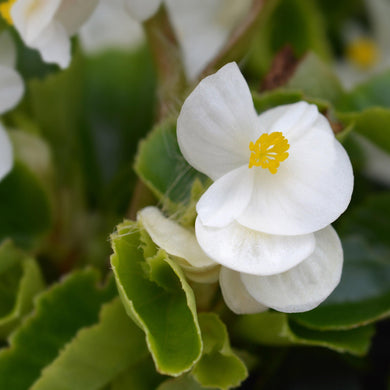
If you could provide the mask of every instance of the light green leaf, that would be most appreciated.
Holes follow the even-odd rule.
[[[390,107],[390,96],[389,92],[390,86],[390,69],[380,74],[374,76],[343,95],[337,105],[337,109],[344,112],[361,111],[365,109],[381,106],[384,107]]]
[[[11,237],[19,246],[31,246],[35,240],[48,230],[51,224],[51,213],[49,201],[47,194],[40,181],[23,163],[16,161],[12,171],[0,182],[0,213],[1,217],[0,226],[0,239]]]
[[[378,107],[372,107],[359,112],[354,112],[344,113],[338,112],[337,115],[340,120],[346,124],[354,126],[354,130],[362,135],[388,153],[390,153],[390,109]]]
[[[347,352],[354,355],[361,356],[367,353],[370,343],[371,338],[374,333],[374,327],[370,325],[350,330],[340,331],[322,331],[309,329],[289,321],[287,314],[274,312],[265,312],[259,314],[251,315],[247,315],[239,317],[234,327],[235,334],[243,340],[250,343],[256,343],[264,345],[277,346],[299,345],[318,346],[325,347],[340,352]]]
[[[39,377],[42,369],[49,364],[57,357],[59,352],[75,335],[80,328],[92,325],[97,322],[100,305],[114,296],[115,293],[112,282],[104,289],[98,287],[98,273],[92,270],[75,272],[43,293],[36,300],[34,313],[9,337],[10,346],[0,351],[0,389],[27,390]]]
[[[108,383],[129,366],[142,359],[148,352],[141,330],[127,317],[119,298],[103,306],[100,315],[99,322],[91,327],[81,329],[73,340],[66,345],[57,358],[43,370],[40,377],[31,388],[31,390],[88,390],[99,389]]]
[[[172,120],[157,126],[140,144],[135,164],[135,169],[137,173],[144,182],[153,192],[158,198],[172,206],[172,202],[176,206],[188,203],[190,199],[192,186],[195,179],[205,182],[206,177],[193,169],[185,160],[179,149],[177,141],[175,124]]]
[[[202,346],[193,293],[186,281],[181,270],[168,256],[164,251],[160,250],[154,256],[145,258],[142,248],[141,236],[138,225],[133,222],[125,222],[117,227],[117,232],[111,236],[114,253],[111,257],[111,263],[116,280],[118,289],[127,313],[145,332],[147,344],[154,360],[157,370],[161,373],[176,376],[190,369],[200,356]]]
[[[229,338],[227,330],[225,326],[216,314],[212,313],[203,313],[199,315],[199,322],[201,329],[204,348],[202,357],[192,370],[192,374],[195,378],[202,386],[223,389],[230,389],[238,386],[246,378],[248,374],[246,366],[232,350],[230,346]]]
[[[306,97],[326,100],[334,103],[339,98],[343,91],[340,81],[332,71],[329,66],[324,63],[313,53],[307,54],[299,65],[294,74],[286,85],[286,87],[302,91]]]
[[[10,241],[6,241],[0,247],[0,337],[6,337],[9,333],[20,321],[22,317],[30,311],[33,305],[33,297],[44,288],[44,284],[40,270],[34,259],[29,257],[15,247]]]
[[[384,193],[370,198],[354,210],[345,215],[339,226],[339,232],[344,237],[343,242],[345,260],[340,284],[325,302],[317,308],[309,312],[291,315],[293,319],[307,327],[319,329],[347,329],[373,322],[390,315],[390,264],[389,260],[390,250],[390,241],[389,237],[390,225],[390,194]]]
[[[288,104],[294,103],[304,99],[303,91],[296,91],[288,89],[279,88],[274,90],[261,93],[256,92],[252,92],[253,99],[256,110],[260,113],[264,111],[279,105]]]

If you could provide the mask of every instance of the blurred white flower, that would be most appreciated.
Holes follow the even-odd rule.
[[[166,217],[155,207],[147,207],[139,212],[138,220],[148,233],[155,244],[174,257],[181,266],[189,279],[204,283],[209,283],[218,280],[218,273],[222,292],[225,302],[230,309],[237,314],[245,314],[263,312],[269,307],[284,312],[298,312],[310,310],[322,302],[338,284],[341,273],[343,258],[342,248],[338,237],[333,228],[329,226],[321,231],[315,233],[316,242],[314,251],[298,265],[287,271],[276,275],[265,276],[251,275],[237,272],[226,267],[221,267],[204,253],[197,242],[194,233],[184,228]],[[257,261],[262,262],[261,257]]]
[[[343,85],[347,89],[352,89],[358,84],[364,82],[374,75],[384,71],[390,69],[390,26],[389,22],[390,12],[390,1],[386,0],[364,0],[373,31],[371,35],[363,31],[362,28],[355,24],[350,24],[345,26],[346,51],[345,58],[335,64],[335,69]],[[365,137],[352,134],[353,138],[360,147],[364,157],[363,173],[368,177],[387,186],[390,186],[390,154],[385,151]]]
[[[104,50],[112,48],[125,50],[135,48],[143,42],[144,38],[142,28],[140,23],[134,19],[126,12],[123,0],[101,0],[91,16],[85,24],[81,27],[79,35],[83,49],[88,53],[93,53],[100,52]]]
[[[201,72],[208,62],[212,60],[223,46],[232,31],[242,18],[246,15],[250,8],[251,0],[165,0],[169,16],[181,47],[187,77],[191,80],[195,79]],[[151,17],[157,10],[162,1],[150,0],[124,0],[131,15],[139,21],[143,21]]]
[[[390,43],[389,39],[390,33],[390,25],[388,21],[390,16],[390,2],[387,0],[365,0],[368,16],[371,21],[373,32],[369,33],[363,30],[361,26],[352,22],[345,25],[344,30],[344,38],[346,47],[344,58],[335,64],[335,69],[343,85],[347,89],[352,89],[356,84],[366,80],[373,75],[382,72],[390,67]]]
[[[24,84],[22,79],[19,74],[15,71],[16,59],[16,49],[13,40],[8,32],[4,32],[0,34],[0,115],[16,106],[22,97],[24,92]]]
[[[10,7],[10,20],[19,33],[26,45],[39,51],[44,61],[58,64],[61,68],[65,68],[69,65],[71,58],[71,48],[70,37],[76,33],[84,22],[92,13],[96,5],[98,0],[52,0],[48,1],[34,0],[9,0],[4,6]],[[2,13],[6,12],[4,7]]]

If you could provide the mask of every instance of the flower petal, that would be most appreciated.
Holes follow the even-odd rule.
[[[220,269],[221,268],[219,264],[215,265],[205,268],[198,268],[181,264],[180,265],[183,269],[186,277],[192,281],[199,283],[206,284],[214,283],[218,281],[219,277]]]
[[[237,272],[225,267],[222,267],[220,273],[220,278],[219,278],[222,295],[227,306],[236,314],[251,314],[266,311],[268,308],[255,300],[247,291],[244,286],[240,277],[240,273]]]
[[[128,11],[133,18],[141,22],[142,22],[148,19],[156,13],[161,3],[161,0],[125,0],[125,4]]]
[[[71,58],[71,47],[70,40],[63,26],[58,21],[54,21],[48,25],[42,33],[29,45],[33,48],[37,49],[45,62],[58,64],[63,69],[69,65]]]
[[[2,114],[16,106],[16,105],[20,100],[23,95],[24,91],[24,84],[22,79],[16,71],[11,68],[4,66],[0,65],[0,114]]]
[[[71,36],[78,32],[78,31],[83,24],[92,14],[98,4],[98,0],[63,0],[56,14],[56,20],[62,24],[66,31],[69,37]]]
[[[238,222],[252,229],[271,234],[288,235],[295,235],[306,234],[323,228],[338,218],[345,210],[349,204],[353,188],[353,176],[352,167],[348,156],[341,144],[332,136],[328,135],[326,131],[309,131],[302,137],[292,143],[289,152],[289,157],[281,163],[277,173],[273,175],[265,169],[257,168],[251,200],[242,215],[237,218]]]
[[[250,9],[251,0],[225,0],[203,1],[203,2],[191,0],[166,0],[165,3],[168,9],[171,20],[183,53],[183,59],[187,76],[189,80],[194,80],[211,60],[216,56],[229,36],[232,30]]]
[[[197,213],[203,224],[215,227],[223,227],[230,223],[245,210],[251,197],[254,179],[253,170],[248,169],[247,164],[228,173],[213,183],[201,197],[196,206]]]
[[[302,137],[308,132],[322,130],[334,137],[332,130],[329,123],[323,115],[319,113],[316,105],[310,104],[304,101],[296,103],[278,106],[268,110],[259,115],[258,120],[258,126],[261,133],[265,132],[269,133],[279,131],[288,139],[290,144]],[[255,134],[253,142],[259,137]]]
[[[14,25],[27,45],[31,45],[51,22],[53,21],[54,16],[61,4],[61,0],[40,1],[34,0],[17,0],[11,9],[11,15]]]
[[[7,133],[4,128],[0,122],[0,180],[10,172],[13,165],[13,148]]]
[[[242,281],[250,295],[256,300],[269,307],[279,311],[288,313],[308,311],[314,308],[326,299],[339,283],[341,275],[343,260],[343,252],[341,243],[335,230],[329,226],[324,229],[315,233],[316,243],[316,247],[312,255],[295,267],[281,274],[269,276],[258,276],[245,274],[241,274]]]
[[[16,64],[16,48],[10,33],[7,31],[0,33],[0,65],[6,66],[12,68],[14,68]]]
[[[201,268],[215,266],[215,262],[204,253],[196,240],[195,235],[175,222],[165,217],[158,208],[150,206],[143,209],[138,212],[137,219],[147,231],[154,243],[171,255],[179,257],[186,260],[192,267]]]
[[[223,67],[216,73],[203,79],[185,101],[181,110],[177,123],[177,133],[178,141],[181,151],[186,159],[193,167],[207,175],[214,180],[218,179],[230,171],[249,162],[249,145],[252,135],[255,131],[258,119],[253,104],[249,89],[236,63],[229,63]]]
[[[314,251],[315,245],[315,241],[314,234],[310,234],[297,236],[286,236],[270,235],[249,229],[234,221],[228,226],[221,228],[209,227],[204,225],[198,217],[196,223],[196,236],[200,245],[209,257],[221,264],[236,271],[257,275],[271,275],[283,272],[294,267],[306,258]]]
[[[79,37],[84,51],[88,53],[97,53],[112,48],[123,49],[132,49],[140,45],[144,41],[142,26],[125,12],[123,0],[101,0],[92,15],[85,24],[81,27]]]

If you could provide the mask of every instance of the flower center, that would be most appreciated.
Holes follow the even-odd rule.
[[[281,162],[287,159],[289,155],[287,152],[290,146],[287,139],[283,136],[282,132],[272,132],[271,134],[265,133],[260,136],[255,143],[250,142],[249,149],[252,152],[249,161],[249,168],[256,166],[266,169],[268,168],[271,173],[275,174]]]
[[[368,69],[372,67],[378,63],[380,55],[378,48],[376,44],[373,40],[368,38],[363,37],[356,39],[349,44],[346,50],[346,55],[349,61],[355,65],[362,69]]]
[[[17,0],[9,0],[0,4],[0,13],[3,18],[11,25],[13,24],[12,18],[10,12],[13,5],[16,1]]]

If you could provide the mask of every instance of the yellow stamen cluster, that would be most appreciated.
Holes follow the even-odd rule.
[[[348,60],[358,67],[366,70],[378,63],[380,55],[379,50],[376,43],[372,39],[366,38],[358,38],[351,42],[347,48],[346,53]]]
[[[255,143],[250,142],[249,149],[252,152],[249,161],[249,168],[256,166],[266,169],[268,168],[271,173],[275,174],[280,165],[280,163],[288,158],[289,154],[287,151],[290,146],[287,139],[283,136],[282,132],[273,132],[269,134],[265,133],[260,136]]]
[[[11,26],[13,23],[11,15],[11,9],[16,0],[9,0],[0,4],[0,14]]]

